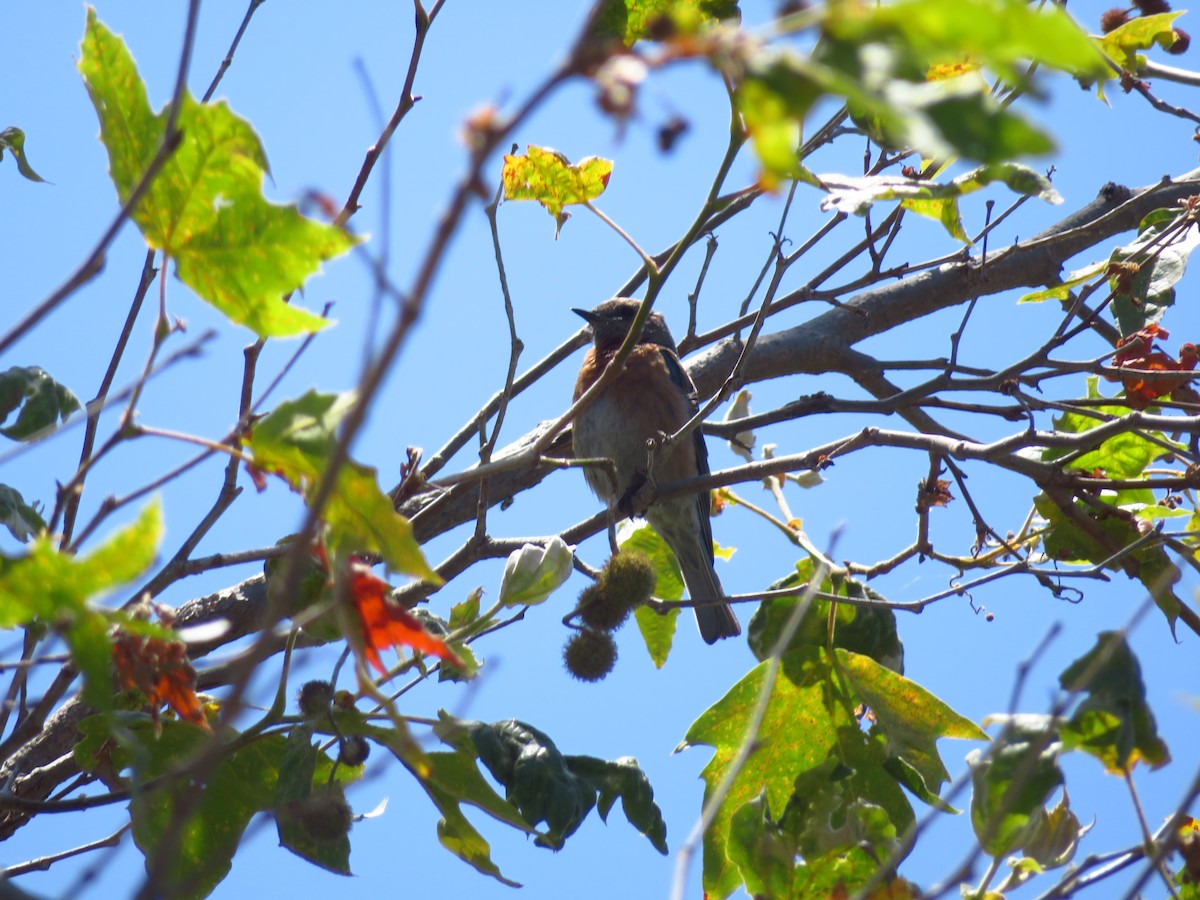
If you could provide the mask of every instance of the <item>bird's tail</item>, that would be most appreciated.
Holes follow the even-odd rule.
[[[721,639],[737,636],[741,634],[740,624],[730,604],[699,606],[695,608],[697,623],[703,640],[708,644],[712,644]],[[685,565],[681,558],[680,562],[689,596],[693,599],[711,599],[725,596],[723,589],[712,565],[704,561],[696,565]]]

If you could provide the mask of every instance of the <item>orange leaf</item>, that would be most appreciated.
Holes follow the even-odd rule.
[[[365,658],[382,674],[387,674],[379,655],[380,650],[402,645],[436,656],[447,662],[464,669],[467,665],[443,641],[425,630],[421,623],[407,610],[390,599],[391,587],[387,582],[374,575],[368,567],[360,563],[352,563],[349,589],[350,599],[361,623]]]
[[[195,692],[196,674],[187,657],[184,642],[134,635],[122,631],[117,633],[113,646],[114,662],[121,685],[127,689],[137,689],[145,696],[156,726],[158,722],[160,705],[166,704],[183,720],[192,722],[206,730],[210,730],[200,702]]]
[[[1114,358],[1114,364],[1118,367],[1153,372],[1188,372],[1195,369],[1200,357],[1194,344],[1184,344],[1180,351],[1179,359],[1174,359],[1161,349],[1153,348],[1153,340],[1168,337],[1169,333],[1157,325],[1151,324],[1121,340]],[[1139,409],[1144,408],[1160,397],[1170,395],[1189,384],[1190,376],[1182,375],[1178,378],[1161,378],[1145,379],[1132,372],[1126,376],[1120,376],[1130,406]]]

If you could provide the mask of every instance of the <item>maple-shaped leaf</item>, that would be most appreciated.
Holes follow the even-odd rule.
[[[178,276],[202,298],[232,320],[253,329],[260,337],[279,337],[320,330],[330,323],[319,315],[284,302],[284,297],[297,289],[327,260],[344,253],[358,241],[341,229],[306,219],[295,206],[270,203],[262,195],[262,182],[269,169],[262,145],[249,123],[234,114],[224,101],[200,104],[185,92],[178,110],[177,127],[183,137],[131,214],[149,245],[174,259]],[[123,40],[100,22],[90,7],[78,66],[100,119],[101,139],[108,152],[112,178],[122,203],[131,197],[163,140],[171,110],[151,111],[145,85]]]
[[[202,705],[196,694],[196,673],[187,656],[186,646],[179,640],[172,641],[118,630],[113,643],[113,658],[120,684],[127,689],[138,689],[145,697],[155,725],[159,726],[159,707],[165,703],[182,719],[210,731]]]
[[[1170,762],[1170,753],[1165,743],[1158,734],[1154,716],[1146,701],[1146,693],[1139,664],[1123,634],[1118,632],[1101,632],[1093,648],[1069,666],[1060,676],[1060,684],[1068,691],[1083,692],[1087,695],[1062,730],[1063,744],[1069,749],[1080,749],[1100,759],[1110,773],[1127,774],[1140,761],[1145,761],[1155,770]]]
[[[839,649],[838,658],[841,671],[846,674],[859,698],[873,710],[879,730],[886,735],[889,755],[901,761],[919,774],[927,795],[937,795],[949,775],[936,749],[936,741],[945,738],[987,741],[989,737],[979,726],[960,715],[920,685],[898,674],[867,656]]]
[[[387,674],[379,654],[381,650],[397,646],[406,646],[414,650],[434,655],[463,670],[467,665],[444,641],[428,632],[414,615],[390,597],[392,589],[388,583],[377,576],[364,564],[351,562],[348,580],[349,601],[361,630],[364,656],[371,665],[382,674]]]
[[[556,224],[556,235],[569,216],[564,210],[564,206],[588,203],[601,195],[607,187],[613,166],[612,161],[596,157],[588,157],[573,165],[566,156],[552,149],[529,145],[527,155],[505,155],[502,173],[505,200],[536,200],[554,217]]]

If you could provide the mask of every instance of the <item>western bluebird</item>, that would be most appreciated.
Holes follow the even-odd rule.
[[[618,486],[615,490],[609,473],[595,466],[584,469],[591,489],[604,501],[623,503],[646,480],[647,440],[661,433],[673,434],[696,413],[695,388],[677,355],[675,344],[661,314],[651,311],[638,342],[613,381],[577,418],[574,424],[574,447],[577,458],[609,458],[615,463]],[[645,517],[676,555],[690,597],[694,600],[711,600],[725,596],[715,570],[710,518],[710,495],[706,492],[660,500],[646,510]],[[573,394],[576,399],[600,377],[627,335],[641,302],[631,298],[616,298],[601,303],[592,310],[573,309],[591,325],[594,341],[583,362]],[[655,467],[655,478],[664,481],[677,481],[710,472],[703,433],[696,427],[689,439]],[[740,626],[730,604],[695,607],[699,630],[706,643],[741,634]]]

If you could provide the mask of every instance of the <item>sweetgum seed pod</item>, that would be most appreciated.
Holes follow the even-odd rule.
[[[318,680],[313,680],[305,683],[299,691],[298,704],[301,714],[307,718],[312,718],[323,715],[328,711],[334,695],[332,686],[328,681]]]
[[[588,627],[601,631],[614,631],[624,624],[630,613],[630,608],[619,600],[611,599],[607,591],[597,582],[592,582],[581,592],[578,603],[580,617]]]
[[[585,629],[576,633],[569,639],[564,647],[564,664],[568,672],[580,681],[595,682],[603,679],[614,668],[617,656],[616,644],[608,633],[590,629]]]
[[[647,602],[652,596],[657,580],[655,569],[649,559],[643,554],[632,551],[622,551],[612,557],[602,572],[599,583],[612,602],[621,604],[628,609],[632,609]]]

